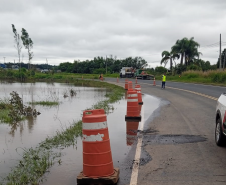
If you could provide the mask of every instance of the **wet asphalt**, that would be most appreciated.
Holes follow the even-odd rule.
[[[188,90],[193,91],[204,94],[218,98],[222,93],[226,92],[226,87],[220,86],[207,85],[199,84],[188,83],[178,82],[173,82],[167,81],[166,84],[166,86]],[[148,84],[153,85],[153,80],[145,80],[137,79],[137,82],[143,84],[141,83],[145,83]],[[106,78],[106,81],[116,82],[116,79],[114,78]],[[128,80],[133,82],[134,84],[136,80],[131,78],[128,78]],[[124,82],[125,80],[125,78],[122,78],[118,80],[121,82]],[[161,85],[161,81],[156,81],[156,85]]]
[[[142,89],[142,93],[151,95],[157,98],[161,101],[161,105],[146,121],[144,131],[138,131],[141,137],[143,137],[142,150],[138,175],[138,180],[137,184],[148,185],[161,185],[165,184],[174,185],[179,185],[183,184],[188,185],[192,184],[215,185],[213,184],[221,185],[226,184],[226,172],[225,168],[226,164],[226,147],[220,147],[216,146],[214,138],[215,124],[215,116],[216,100],[211,99],[197,95],[191,93],[168,88],[167,87],[174,87],[182,89],[185,89],[208,95],[218,98],[223,91],[224,93],[224,87],[211,86],[191,84],[168,82],[166,83],[166,89],[162,90],[159,86],[146,85],[149,83],[152,85],[153,81],[145,80],[138,80]],[[116,79],[106,78],[106,81],[124,86],[124,79],[119,81],[121,83],[116,83]],[[127,182],[119,184],[128,184],[133,182]],[[159,81],[156,85],[160,85]],[[135,82],[134,78],[132,81]]]

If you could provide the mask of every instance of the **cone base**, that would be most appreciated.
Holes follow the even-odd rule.
[[[143,102],[140,102],[137,104],[142,105],[143,105]]]
[[[78,185],[97,184],[115,184],[117,183],[119,179],[119,175],[120,171],[119,168],[114,168],[114,174],[110,176],[106,177],[102,177],[94,178],[88,177],[83,175],[83,172],[80,173],[77,177],[77,183]]]
[[[141,121],[141,116],[134,117],[125,115],[125,121]]]

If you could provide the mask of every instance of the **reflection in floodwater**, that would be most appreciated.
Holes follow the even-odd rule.
[[[137,137],[137,131],[139,126],[139,122],[137,121],[127,121],[126,124],[126,136],[127,146],[130,146],[136,141]]]

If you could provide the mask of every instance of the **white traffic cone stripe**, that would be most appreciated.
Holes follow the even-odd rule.
[[[108,128],[107,123],[108,122],[96,122],[94,123],[84,123],[82,124],[83,128],[83,130],[94,130]]]

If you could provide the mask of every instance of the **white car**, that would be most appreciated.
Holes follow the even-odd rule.
[[[217,102],[216,111],[216,120],[215,135],[215,139],[216,143],[218,146],[222,146],[226,144],[226,93],[223,93],[219,98]]]

